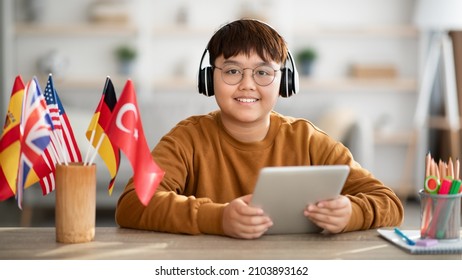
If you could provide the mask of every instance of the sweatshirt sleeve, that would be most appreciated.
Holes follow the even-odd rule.
[[[191,164],[191,153],[185,145],[180,145],[175,139],[167,136],[162,139],[152,152],[153,157],[161,168],[166,171],[164,178],[153,197],[146,207],[139,201],[134,187],[133,178],[130,179],[118,201],[116,209],[116,221],[119,226],[123,227],[141,229],[173,233],[196,234],[204,233],[215,234],[223,234],[222,223],[222,215],[225,204],[215,203],[210,199],[205,197],[199,199],[193,195],[193,191],[188,191],[185,186],[188,176],[192,176],[188,172],[188,168]]]
[[[326,160],[332,164],[346,164],[350,166],[350,172],[343,189],[341,193],[350,199],[352,207],[352,216],[344,231],[348,231],[365,230],[375,228],[397,226],[401,225],[404,215],[404,209],[400,200],[393,190],[374,177],[371,172],[363,168],[356,162],[348,149],[340,143],[336,143],[331,150]]]
[[[173,233],[196,234],[204,233],[215,234],[224,234],[221,225],[221,220],[224,204],[214,203],[206,198],[196,198],[193,196],[186,196],[178,194],[172,191],[158,190],[155,194],[150,202],[147,206],[142,205],[135,192],[132,179],[130,181],[119,199],[116,210],[116,221],[119,226],[124,227]]]

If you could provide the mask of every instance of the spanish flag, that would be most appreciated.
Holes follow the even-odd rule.
[[[18,75],[15,79],[11,95],[7,114],[0,141],[0,201],[3,201],[16,195],[16,184],[19,166],[20,148],[20,127],[22,106],[24,95],[25,85],[20,75]],[[39,180],[36,174],[32,171],[26,182],[25,186],[28,187]]]
[[[21,111],[25,86],[21,76],[17,76],[14,83],[2,135],[0,139],[0,201],[5,200],[15,195],[16,191],[16,182],[19,164],[20,148],[20,127]]]

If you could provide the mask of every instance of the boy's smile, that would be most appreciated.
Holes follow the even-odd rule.
[[[257,100],[259,99],[251,98],[236,98],[237,101],[245,103],[251,103],[259,101]]]

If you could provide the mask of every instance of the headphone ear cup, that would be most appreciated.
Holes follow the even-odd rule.
[[[207,96],[212,96],[214,95],[213,82],[213,72],[212,67],[207,67],[203,69],[200,69],[198,77],[198,92]]]
[[[214,95],[213,77],[213,71],[212,67],[208,66],[210,67],[206,67],[205,72],[206,70],[206,96],[210,96],[209,97]]]
[[[198,89],[199,93],[204,94],[205,94],[205,69],[201,69],[199,70],[198,79]]]
[[[287,88],[288,92],[287,93],[287,97],[289,97],[296,93],[294,86],[294,75],[291,69],[287,69],[287,79],[286,84],[287,82]]]
[[[298,93],[299,89],[299,78],[295,63],[291,54],[289,50],[288,55],[288,60],[286,61],[286,65],[285,67],[281,69],[281,75],[280,96],[281,96],[285,98],[290,97],[295,94]]]
[[[282,68],[284,69],[281,69],[281,80],[280,84],[279,95],[282,97],[287,97],[286,86],[286,68]]]
[[[293,74],[291,70],[287,68],[283,68],[282,70],[281,68],[281,81],[280,88],[279,92],[280,96],[286,98],[291,96],[293,91]]]

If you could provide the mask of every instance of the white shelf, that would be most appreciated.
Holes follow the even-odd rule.
[[[329,91],[333,92],[338,91],[349,91],[366,89],[372,91],[390,90],[395,92],[414,93],[417,88],[417,82],[413,79],[400,78],[392,79],[362,79],[348,78],[326,79],[305,78],[301,77],[300,80],[300,90],[315,91],[315,90],[322,91]],[[166,91],[183,90],[188,90],[196,87],[197,81],[192,81],[192,80],[180,77],[169,78],[155,81],[154,86],[156,90]]]
[[[389,90],[394,92],[411,93],[415,92],[416,88],[416,82],[412,79],[377,79],[373,80],[346,78],[342,79],[320,80],[314,79],[302,78],[300,81],[300,89],[303,91],[327,91],[331,92],[346,91],[367,90],[373,92],[385,90]],[[163,91],[178,91],[195,90],[197,87],[197,81],[181,77],[173,77],[164,79],[153,81],[153,87],[156,92]],[[63,89],[80,89],[84,90],[99,89],[104,82],[104,77],[100,78],[88,77],[73,77],[61,79],[56,81],[57,86]],[[117,76],[111,77],[112,81],[121,84],[130,77]]]
[[[135,36],[137,33],[137,29],[135,26],[128,24],[102,24],[90,23],[68,24],[36,24],[18,23],[16,27],[15,31],[18,36],[42,36],[46,35],[51,36],[65,36],[69,37],[78,36]]]
[[[330,37],[335,37],[337,38],[354,36],[375,38],[378,37],[411,38],[416,39],[419,33],[417,28],[411,25],[379,26],[373,26],[375,25],[366,27],[362,26],[358,27],[345,27],[311,26],[297,27],[293,30],[293,34],[297,36],[306,36],[311,38]],[[213,28],[205,27],[198,27],[183,25],[172,25],[168,26],[162,26],[154,27],[153,32],[156,35],[171,36],[209,36],[214,30]]]
[[[443,130],[451,130],[451,126],[448,117],[442,116],[431,116],[429,117],[428,118],[428,128],[431,128]],[[462,122],[462,119],[460,119],[460,122]]]
[[[164,36],[179,37],[177,36],[184,37],[184,36],[191,37],[204,37],[202,36],[208,37],[212,34],[214,30],[213,28],[201,27],[194,27],[179,25],[172,25],[168,26],[156,27],[153,30],[153,35],[156,36]]]
[[[88,77],[66,78],[54,78],[55,87],[56,87],[58,91],[65,90],[91,90],[102,91],[104,87],[106,77],[103,76],[99,77]],[[118,88],[122,89],[122,87],[126,82],[129,77],[119,76],[111,76],[111,79],[114,85]]]
[[[418,29],[411,25],[380,26],[362,26],[358,27],[350,26],[343,27],[313,26],[307,26],[296,28],[293,33],[298,36],[306,36],[311,38],[334,37],[338,38],[355,36],[369,38],[382,38],[386,37],[397,38],[409,38],[414,39],[418,37]]]
[[[413,133],[412,131],[392,131],[388,132],[379,131],[375,131],[374,134],[374,141],[376,144],[385,145],[410,145],[412,141]]]
[[[161,80],[157,80],[153,82],[153,86],[155,91],[157,92],[162,91],[178,91],[197,90],[197,82],[196,80],[192,80],[184,77],[172,77],[170,78],[163,79]]]
[[[378,91],[387,90],[391,90],[395,92],[415,92],[417,88],[417,84],[414,79],[406,78],[380,79],[369,79],[347,78],[327,79],[305,78],[301,77],[300,80],[300,89],[302,90],[337,91],[347,91],[364,89]]]

